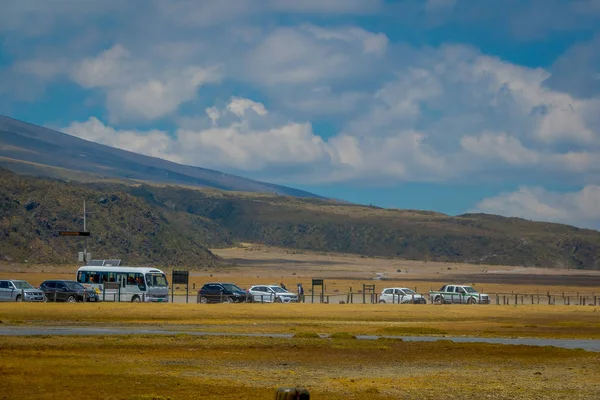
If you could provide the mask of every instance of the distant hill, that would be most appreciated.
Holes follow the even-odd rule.
[[[565,267],[581,269],[600,269],[600,232],[553,223],[533,222],[522,219],[483,214],[467,214],[455,217],[429,211],[398,210],[338,203],[316,199],[303,199],[263,195],[194,191],[178,188],[162,188],[145,185],[127,189],[131,194],[145,200],[149,204],[210,219],[239,240],[293,248],[423,260],[547,267]]]
[[[230,246],[239,241],[251,242],[291,248],[421,260],[586,269],[600,269],[600,232],[563,225],[481,214],[467,214],[455,217],[428,211],[397,210],[347,204],[326,200],[273,195],[143,184],[134,185],[100,182],[82,184],[20,176],[0,169],[0,258],[33,262],[71,262],[82,241],[78,238],[58,237],[57,230],[78,229],[82,226],[81,201],[86,199],[89,210],[90,249],[96,258],[121,257],[131,264],[175,265],[198,266],[215,265],[220,261],[206,248]]]
[[[89,212],[88,229],[93,234],[89,239],[89,250],[94,258],[119,258],[128,263],[139,265],[174,266],[181,265],[208,266],[218,264],[218,259],[206,246],[232,245],[231,237],[213,222],[201,217],[178,212],[164,212],[147,204],[144,200],[121,191],[97,191],[78,184],[20,176],[0,168],[0,260],[7,261],[37,263],[72,263],[76,261],[77,252],[82,250],[83,238],[58,236],[59,230],[83,230],[83,216],[82,203],[85,198]]]
[[[63,133],[27,123],[4,116],[0,116],[0,166],[22,174],[80,181],[93,181],[111,179],[154,182],[161,183],[215,188],[225,190],[270,193],[300,197],[320,198],[318,195],[287,187],[248,179],[208,169],[183,165],[103,145],[85,140]]]

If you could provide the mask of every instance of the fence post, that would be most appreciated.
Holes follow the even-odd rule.
[[[499,305],[499,296],[500,295],[496,294],[496,305]]]

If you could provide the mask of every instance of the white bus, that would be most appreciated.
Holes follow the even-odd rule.
[[[110,301],[151,302],[168,302],[168,282],[166,276],[163,271],[155,268],[150,268],[119,266],[102,266],[88,265],[79,268],[77,272],[77,282],[88,288],[94,289],[99,295],[100,300]],[[119,284],[119,289],[104,289],[104,282],[114,282]]]

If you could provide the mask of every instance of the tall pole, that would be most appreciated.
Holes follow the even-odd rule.
[[[85,198],[83,201],[83,220],[84,224],[83,231],[86,232],[87,232],[86,218],[86,207]],[[88,260],[87,259],[87,237],[85,237],[84,240],[84,261],[86,264],[90,261]]]

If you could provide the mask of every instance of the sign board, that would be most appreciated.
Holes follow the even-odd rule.
[[[172,273],[172,283],[175,284],[185,284],[187,285],[189,281],[189,271],[179,271],[173,270]]]
[[[113,290],[119,289],[120,285],[120,283],[118,282],[104,282],[104,289],[115,289]]]
[[[312,279],[312,285],[315,286],[321,285],[322,287],[323,283],[323,279]]]
[[[59,235],[62,236],[90,236],[90,232],[76,231],[59,231]]]

